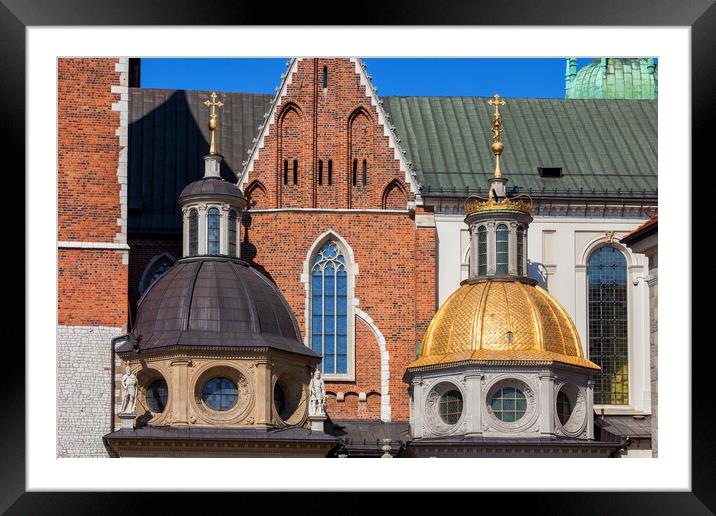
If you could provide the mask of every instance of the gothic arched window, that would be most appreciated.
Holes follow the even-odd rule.
[[[344,375],[349,373],[348,352],[348,277],[346,259],[341,247],[335,240],[329,240],[323,243],[311,261],[311,346],[314,352],[322,356],[323,360],[320,366],[323,373],[329,375]]]
[[[483,276],[487,274],[487,228],[483,225],[478,228],[478,275],[483,275]]]
[[[143,273],[138,286],[140,296],[157,280],[173,266],[175,259],[167,253],[163,253],[151,259]]]
[[[207,254],[212,255],[216,255],[220,254],[220,216],[218,208],[211,208],[208,210],[207,225]]]
[[[366,187],[367,183],[367,162],[364,158],[362,165],[362,186]]]
[[[228,251],[230,256],[236,257],[237,243],[237,212],[233,209],[229,211],[228,224]]]
[[[615,247],[604,246],[597,249],[589,257],[587,270],[588,278],[589,359],[601,367],[601,372],[594,378],[594,404],[625,405],[629,403],[628,324],[627,293],[627,266],[625,256]]]
[[[188,252],[189,256],[194,256],[198,254],[198,213],[196,209],[191,209],[189,213],[189,248]]]
[[[508,258],[509,254],[508,249],[509,230],[505,224],[499,224],[496,229],[496,251],[495,255],[496,259],[496,274],[500,275],[504,275],[508,274]]]

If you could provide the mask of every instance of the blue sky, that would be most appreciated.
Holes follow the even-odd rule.
[[[372,77],[379,94],[384,96],[403,95],[446,95],[491,96],[498,92],[505,97],[564,98],[565,58],[366,58],[367,70]],[[149,88],[184,89],[193,89],[258,93],[273,93],[286,67],[287,58],[153,58],[141,60],[141,86]],[[590,62],[590,58],[578,59],[578,69]]]

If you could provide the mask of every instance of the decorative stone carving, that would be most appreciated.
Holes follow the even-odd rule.
[[[321,375],[320,370],[316,369],[310,384],[309,390],[310,394],[309,413],[309,417],[319,416],[318,417],[326,416],[326,396],[325,383]]]
[[[122,402],[120,410],[120,413],[134,415],[136,409],[136,405],[138,385],[138,381],[136,376],[128,365],[125,373],[122,377],[121,383],[122,387]]]

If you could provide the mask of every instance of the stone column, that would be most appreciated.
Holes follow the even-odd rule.
[[[509,231],[508,238],[508,273],[512,275],[517,275],[517,263],[516,259],[517,251],[516,247],[517,229],[517,222],[511,222],[508,227]]]
[[[222,204],[220,208],[220,254],[225,255],[229,255],[228,246],[228,224],[229,204]]]
[[[466,420],[466,435],[470,436],[482,434],[482,400],[483,396],[482,389],[482,381],[483,375],[475,371],[470,371],[465,374],[465,379],[467,398],[464,403]]]
[[[188,216],[189,212],[189,208],[182,208],[182,218],[183,224],[182,228],[183,232],[182,249],[182,256],[186,258],[189,254],[189,218]]]
[[[496,236],[495,231],[496,225],[494,221],[489,221],[487,224],[487,275],[494,275],[496,270]]]
[[[170,424],[176,426],[187,426],[189,423],[188,406],[190,402],[194,397],[189,385],[188,374],[188,368],[192,366],[192,361],[188,358],[176,358],[170,362],[171,380],[171,399],[172,411]]]
[[[202,205],[198,206],[198,246],[197,250],[199,255],[207,255],[207,238],[208,234],[207,227],[207,204]]]

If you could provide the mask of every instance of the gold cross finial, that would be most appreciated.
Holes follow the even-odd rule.
[[[499,106],[505,106],[506,104],[505,100],[500,98],[499,94],[496,93],[492,99],[488,101],[488,105],[495,106],[495,111],[493,117],[492,130],[491,128],[493,143],[491,148],[496,158],[495,169],[493,174],[495,178],[500,178],[502,175],[500,167],[500,156],[505,146],[500,141],[500,135],[503,129],[501,118],[499,111]]]
[[[506,104],[505,100],[500,98],[500,95],[496,93],[492,99],[488,101],[489,106],[490,105],[494,105],[495,107],[495,114],[499,116],[499,106],[502,105],[502,106],[506,105]]]
[[[209,155],[216,155],[215,132],[218,126],[218,121],[216,113],[216,108],[225,105],[220,101],[216,102],[217,96],[216,92],[212,92],[210,96],[212,100],[208,100],[204,101],[204,105],[211,108],[209,120],[209,126],[211,137]]]

